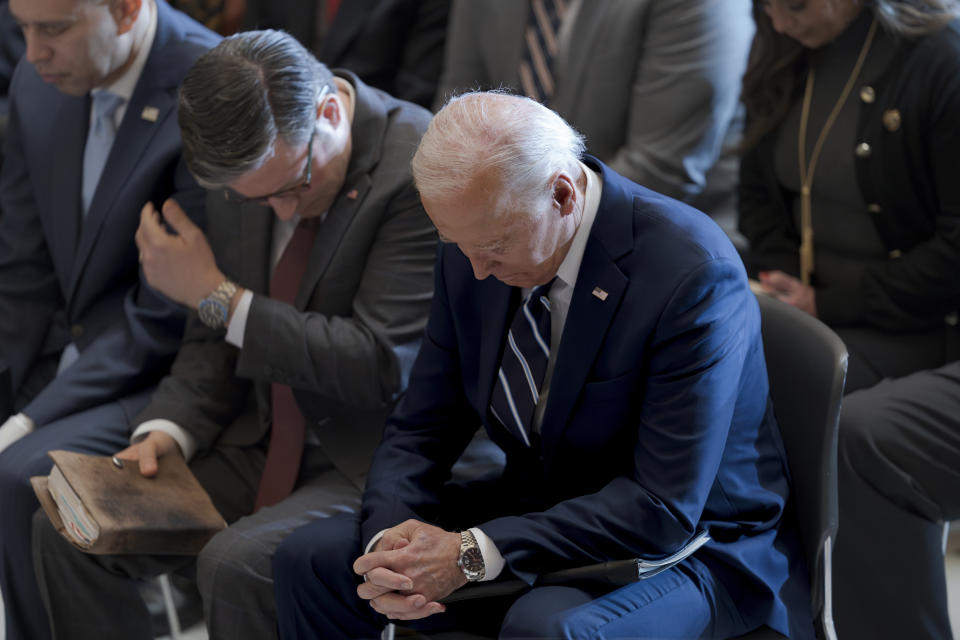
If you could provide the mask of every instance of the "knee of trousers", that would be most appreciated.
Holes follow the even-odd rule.
[[[330,588],[344,588],[345,584],[355,585],[356,577],[352,570],[352,564],[359,555],[359,529],[355,518],[352,514],[345,517],[336,516],[316,521],[293,532],[282,541],[274,553],[273,562],[273,574],[278,586],[309,583],[316,580],[331,581]]]
[[[270,550],[253,537],[229,527],[217,533],[203,548],[197,556],[197,582],[199,590],[205,600],[216,592],[220,598],[223,593],[245,591],[244,581],[258,585],[270,580]]]
[[[37,464],[18,460],[10,456],[0,456],[0,502],[3,506],[3,521],[9,523],[18,523],[22,526],[30,521],[34,511],[40,507],[29,478],[34,475],[41,475],[48,472],[39,470]]]

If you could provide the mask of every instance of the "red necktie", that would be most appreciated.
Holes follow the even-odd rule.
[[[288,385],[272,383],[272,410],[273,420],[268,450],[255,505],[255,510],[275,504],[289,495],[295,486],[304,444],[305,420]],[[307,218],[300,221],[273,272],[270,285],[270,297],[291,304],[295,301],[317,233],[319,219]]]
[[[327,27],[329,29],[333,22],[336,16],[340,4],[340,0],[326,0],[326,15],[325,15]]]

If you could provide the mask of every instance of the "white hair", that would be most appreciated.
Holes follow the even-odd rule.
[[[585,148],[583,137],[553,111],[530,99],[494,91],[468,93],[451,98],[432,120],[420,143],[412,162],[412,173],[421,196],[427,199],[448,200],[459,197],[473,181],[483,176],[491,176],[497,179],[498,193],[492,195],[491,202],[501,208],[523,209],[533,212],[543,210],[535,204],[542,199],[552,197],[552,179],[561,171],[575,175]]]

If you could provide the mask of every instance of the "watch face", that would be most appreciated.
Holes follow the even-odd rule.
[[[215,328],[221,327],[225,324],[227,313],[227,309],[221,302],[207,298],[201,301],[198,306],[198,315],[201,321],[206,325]]]
[[[471,547],[464,550],[460,558],[460,566],[468,580],[477,580],[483,577],[485,569],[482,555],[478,547]]]

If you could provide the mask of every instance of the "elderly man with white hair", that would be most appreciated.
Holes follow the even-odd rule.
[[[361,514],[339,516],[305,526],[284,540],[274,557],[274,580],[282,638],[372,638],[391,618],[425,631],[467,627],[505,637],[734,637],[765,625],[794,638],[813,638],[803,565],[785,507],[789,489],[783,450],[770,406],[757,305],[736,252],[719,228],[700,212],[630,182],[583,152],[581,137],[553,112],[530,99],[478,92],[455,98],[435,116],[413,160],[413,173],[425,208],[445,242],[438,254],[431,316],[406,395],[391,417],[369,473]],[[583,583],[538,588],[537,577],[553,570],[634,557],[656,560],[675,555],[677,563],[654,577],[620,587]],[[447,483],[451,466],[480,427],[506,452],[504,475],[489,482]],[[446,605],[440,601],[469,582],[518,579],[534,586],[522,595]]]

